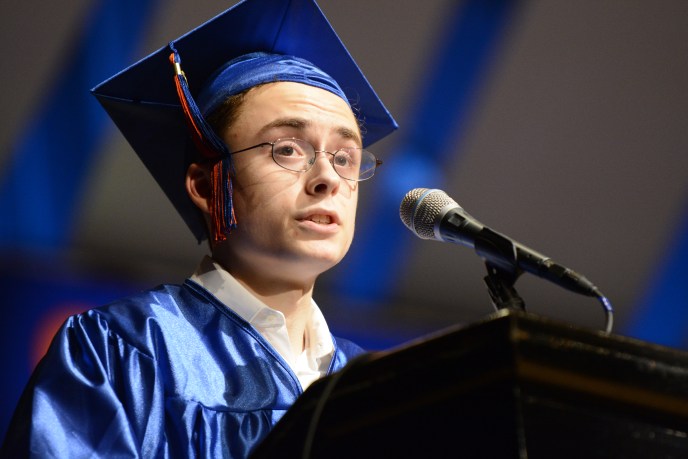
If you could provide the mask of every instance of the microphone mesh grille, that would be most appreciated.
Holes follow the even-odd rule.
[[[412,225],[413,214],[417,203],[421,196],[429,190],[426,188],[417,188],[408,192],[404,197],[401,203],[399,211],[401,220],[402,220],[406,227],[413,231],[413,223]]]
[[[425,188],[417,188],[408,192],[402,201],[400,208],[400,216],[405,225],[418,236],[423,239],[436,239],[434,232],[434,228],[435,222],[442,208],[450,204],[457,207],[459,205],[444,192],[440,190],[432,190]]]

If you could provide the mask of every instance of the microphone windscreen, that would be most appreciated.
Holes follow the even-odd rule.
[[[442,209],[449,205],[456,207],[461,207],[443,191],[437,189],[417,188],[408,192],[403,199],[400,206],[400,217],[406,226],[419,237],[423,239],[436,239],[434,228],[436,220]]]

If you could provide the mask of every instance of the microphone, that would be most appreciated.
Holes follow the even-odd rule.
[[[400,205],[400,218],[407,227],[420,238],[460,244],[471,248],[488,263],[507,272],[517,275],[520,269],[550,281],[571,291],[585,295],[603,298],[601,292],[588,279],[572,270],[556,263],[548,257],[537,252],[487,227],[471,216],[443,191],[437,189],[417,188],[407,192]]]

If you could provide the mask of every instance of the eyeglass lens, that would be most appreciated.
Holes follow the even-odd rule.
[[[374,155],[366,150],[358,148],[342,148],[333,153],[324,152],[333,155],[332,164],[337,174],[346,179],[357,181],[368,179],[374,175],[376,164],[376,159]],[[272,155],[275,162],[286,169],[294,171],[308,171],[316,161],[316,150],[310,143],[299,139],[279,139],[273,143]]]

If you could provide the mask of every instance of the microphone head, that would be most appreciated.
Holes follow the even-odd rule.
[[[419,237],[423,239],[436,239],[434,228],[437,218],[445,207],[449,205],[456,207],[461,207],[443,191],[437,189],[417,188],[408,192],[402,200],[399,211],[401,220],[409,229]]]

